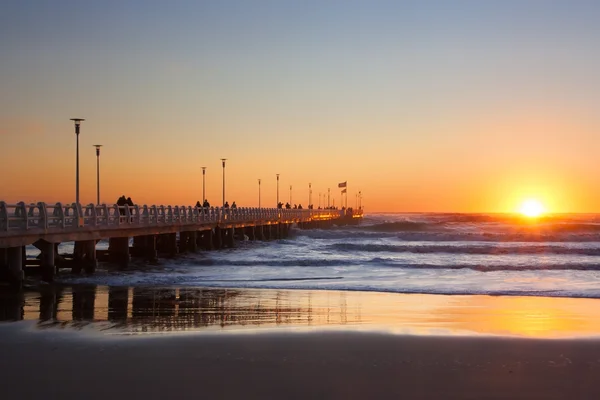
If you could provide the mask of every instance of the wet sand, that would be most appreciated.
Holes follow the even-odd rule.
[[[342,399],[387,398],[484,399],[600,399],[600,301],[595,299],[570,299],[534,297],[448,296],[322,291],[242,289],[48,286],[17,292],[0,291],[0,383],[5,398],[116,399],[257,398],[264,399],[323,398]]]
[[[600,340],[556,340],[468,337],[426,337],[354,332],[270,333],[204,333],[139,336],[91,336],[70,331],[24,329],[22,324],[0,325],[0,353],[2,357],[0,380],[5,398],[116,399],[133,398],[156,399],[216,398],[321,398],[344,399],[382,398],[489,399],[600,399]]]

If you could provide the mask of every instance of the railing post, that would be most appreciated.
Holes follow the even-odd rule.
[[[39,216],[38,227],[44,229],[44,230],[48,228],[48,224],[47,211],[45,203],[41,202],[37,202],[37,206],[39,210]]]
[[[119,206],[116,204],[114,204],[111,208],[113,211],[113,216],[116,222],[116,224],[118,227],[121,223],[121,216]]]
[[[142,215],[140,218],[140,222],[141,220],[143,224],[149,224],[150,220],[149,214],[149,210],[147,205],[144,205],[142,209]]]
[[[153,223],[156,224],[158,224],[158,212],[156,204],[151,207],[152,213],[154,215],[154,219]],[[150,222],[152,222],[151,220]]]
[[[167,213],[165,216],[165,223],[172,223],[173,221],[173,209],[169,204],[166,209]]]
[[[131,214],[129,205],[125,204],[127,205],[124,205],[125,217],[126,223],[129,224],[132,222],[131,219]]]
[[[141,222],[140,208],[139,205],[135,205],[134,207],[135,211],[135,220],[134,222],[139,225]]]
[[[0,201],[0,231],[8,231],[8,216],[6,203],[4,201]]]
[[[18,202],[14,212],[16,218],[17,217],[21,219],[17,222],[19,223],[19,228],[22,228],[26,230],[28,229],[28,223],[26,209],[24,202]]]
[[[55,204],[53,213],[53,217],[57,217],[58,219],[57,227],[60,228],[64,229],[65,227],[65,211],[63,205],[59,202]]]
[[[104,225],[108,226],[109,224],[109,209],[107,204],[106,203],[101,206],[103,211],[102,210],[104,217],[105,221]]]

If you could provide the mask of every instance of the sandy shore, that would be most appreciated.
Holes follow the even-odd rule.
[[[5,398],[115,399],[128,398],[163,399],[182,398],[331,398],[335,399],[394,398],[478,399],[499,398],[524,399],[600,399],[600,340],[553,340],[469,337],[428,337],[348,332],[205,334],[164,335],[145,337],[88,336],[82,333],[50,330],[38,331],[23,328],[23,324],[0,325],[0,353],[2,358],[0,380]]]

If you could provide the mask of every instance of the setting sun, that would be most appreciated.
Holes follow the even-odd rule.
[[[519,208],[519,212],[525,216],[530,217],[537,217],[545,212],[545,208],[541,202],[535,199],[528,199],[523,202]]]

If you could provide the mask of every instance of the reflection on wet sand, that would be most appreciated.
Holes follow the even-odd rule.
[[[77,327],[88,326],[92,323],[107,322],[111,324],[98,327],[102,329],[113,328],[131,332],[166,331],[213,328],[218,329],[254,326],[266,327],[284,325],[335,325],[361,322],[357,319],[347,319],[345,307],[345,292],[328,292],[325,301],[321,298],[317,308],[313,308],[313,291],[285,291],[229,289],[110,287],[81,285],[77,286],[47,286],[36,291],[14,292],[4,291],[0,297],[0,321],[39,320],[39,327]]]
[[[339,327],[345,329],[365,329],[408,334],[431,335],[480,334],[553,338],[600,336],[600,300],[532,297],[448,296],[431,295],[328,291],[250,289],[117,287],[83,285],[79,286],[60,286],[48,285],[35,290],[15,292],[0,290],[0,321],[37,320],[40,328],[58,327],[69,328],[89,327],[100,330],[115,330],[128,333],[181,331],[190,330],[196,331],[286,327]]]

